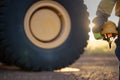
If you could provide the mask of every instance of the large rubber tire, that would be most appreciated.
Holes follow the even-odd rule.
[[[88,24],[89,24],[87,8],[86,7],[83,0],[53,0],[55,1],[63,6],[67,11],[70,17],[71,23],[71,30],[69,35],[67,39],[64,43],[59,46],[54,48],[48,49],[41,48],[33,44],[26,35],[25,31],[24,30],[24,18],[27,11],[33,4],[41,0],[0,0],[0,58],[1,62],[7,63],[7,64],[20,66],[21,68],[29,70],[53,70],[62,68],[71,64],[79,58],[80,54],[82,54],[84,50],[84,48],[87,44],[88,36],[88,30],[89,32]]]

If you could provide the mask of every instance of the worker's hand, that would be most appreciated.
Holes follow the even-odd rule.
[[[102,37],[101,33],[100,33],[102,29],[102,24],[103,26],[104,22],[108,21],[107,20],[99,16],[98,16],[94,18],[92,22],[93,22],[94,25],[92,30],[93,30],[94,35],[95,39],[102,39]]]
[[[94,24],[92,31],[93,31],[94,35],[95,38],[98,39],[102,38],[101,34],[100,34],[102,29],[102,25],[106,22],[107,22],[108,18],[110,15],[104,13],[98,10],[96,13],[97,16],[93,19],[92,23]]]
[[[94,25],[92,31],[93,29],[93,33],[97,33],[101,32],[102,26],[104,23],[105,21],[106,23],[107,19],[103,17],[99,16],[98,16],[94,18],[92,22],[93,22]]]
[[[102,36],[100,32],[101,32],[102,28],[102,26],[104,23],[105,22],[108,20],[100,16],[98,16],[94,18],[92,22],[93,22],[94,25],[92,30],[93,30],[94,35],[95,39],[102,39]]]
[[[92,31],[93,29],[93,33],[97,33],[101,32],[102,26],[105,22],[107,22],[109,16],[111,16],[98,10],[96,13],[97,16],[94,18],[92,22],[94,25]]]

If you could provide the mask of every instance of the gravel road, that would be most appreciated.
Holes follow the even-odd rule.
[[[110,53],[111,54],[84,54],[73,64],[66,68],[63,68],[63,69],[52,72],[32,72],[20,70],[18,67],[13,66],[9,66],[1,64],[0,67],[0,80],[118,80],[118,63],[116,58],[115,55]]]

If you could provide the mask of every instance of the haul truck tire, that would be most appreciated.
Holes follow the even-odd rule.
[[[88,18],[88,14],[86,10],[87,9],[85,5],[83,0],[0,0],[0,58],[1,62],[7,63],[7,64],[20,66],[21,68],[29,70],[37,70],[35,71],[44,70],[53,70],[62,68],[71,64],[76,61],[83,52],[88,40],[88,30],[89,32],[88,25],[89,21]]]

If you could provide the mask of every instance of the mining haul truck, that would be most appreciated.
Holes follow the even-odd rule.
[[[0,0],[0,62],[10,65],[15,65],[21,67],[21,68],[26,70],[41,71],[49,71],[59,69],[68,66],[76,61],[84,51],[84,48],[87,44],[89,28],[88,27],[89,22],[87,8],[84,3],[84,0]]]

